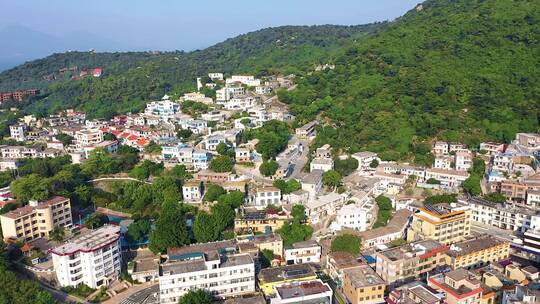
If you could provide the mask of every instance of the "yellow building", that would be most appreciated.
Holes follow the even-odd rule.
[[[470,235],[471,223],[471,212],[468,206],[454,203],[450,204],[426,205],[413,215],[411,227],[407,233],[407,238],[409,242],[428,238],[437,241],[446,245],[461,241],[466,237]]]
[[[510,243],[487,235],[483,235],[476,238],[457,243],[450,246],[450,250],[446,252],[446,263],[454,269],[461,268],[470,269],[483,266],[493,262],[508,258],[510,253]]]
[[[280,228],[290,219],[288,216],[273,214],[268,214],[264,211],[244,211],[244,213],[239,215],[235,220],[234,225],[235,233],[239,234],[248,233],[265,233],[269,230],[275,231]]]
[[[296,264],[294,265],[289,265],[280,267],[276,267],[263,269],[259,272],[258,279],[259,287],[264,294],[268,296],[273,294],[274,290],[274,286],[279,285],[285,283],[290,283],[295,282],[316,280],[317,277],[312,267],[308,264]]]
[[[68,198],[58,196],[42,202],[30,201],[28,205],[22,207],[0,215],[0,220],[4,239],[11,238],[21,239],[27,241],[42,237],[48,237],[50,233],[56,226],[63,227],[72,225],[72,218],[70,202]]]
[[[378,276],[370,266],[366,265],[362,265],[357,267],[343,270],[343,291],[349,302],[353,304],[372,304],[385,302],[384,297],[384,293],[386,284],[384,280]]]

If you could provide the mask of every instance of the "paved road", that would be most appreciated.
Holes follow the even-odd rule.
[[[472,222],[471,231],[474,234],[488,234],[500,239],[510,241],[511,243],[515,237],[513,233],[513,231],[508,230],[504,230],[493,226],[485,225],[480,223],[474,222]]]
[[[128,177],[102,177],[104,178],[100,178],[89,180],[88,182],[110,181],[116,181],[114,180],[121,181],[133,181],[143,183],[143,182],[147,184],[153,184],[150,182],[146,181],[142,181],[134,178]]]

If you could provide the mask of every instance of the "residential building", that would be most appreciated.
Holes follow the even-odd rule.
[[[450,170],[431,168],[425,169],[425,179],[427,180],[433,178],[441,182],[440,183],[441,187],[445,188],[456,189],[462,185],[465,180],[469,177],[469,173],[464,171]]]
[[[500,143],[490,142],[482,142],[481,144],[480,142],[479,150],[482,151],[486,151],[488,155],[492,156],[498,153],[500,153],[504,152],[504,144]]]
[[[425,283],[418,281],[413,282],[400,286],[392,290],[388,296],[387,303],[392,304],[404,303],[407,304],[444,304],[444,296],[428,287]]]
[[[540,134],[530,133],[517,133],[514,142],[519,145],[531,150],[535,150],[540,149]]]
[[[120,277],[121,267],[120,226],[107,225],[95,230],[89,230],[82,234],[70,239],[61,245],[50,250],[52,257],[54,267],[59,284],[64,287],[70,286],[74,287],[84,284],[92,288],[98,288],[102,286],[106,286]]]
[[[523,234],[522,244],[522,248],[526,250],[528,252],[534,255],[535,255],[537,260],[540,260],[540,227],[539,227],[535,229],[530,229]]]
[[[540,302],[540,290],[526,286],[515,285],[510,289],[505,289],[503,292],[503,296],[501,302],[503,304],[535,304]]]
[[[55,227],[70,227],[72,224],[71,206],[69,198],[57,196],[41,202],[35,201],[30,201],[28,205],[16,209],[0,215],[0,220],[4,239],[11,238],[16,238],[28,241],[44,237],[48,237]]]
[[[393,216],[385,227],[370,229],[356,234],[361,238],[363,248],[369,248],[384,245],[392,241],[399,239],[403,239],[408,226],[409,226],[410,219],[412,212],[407,209],[402,209],[396,211]]]
[[[192,154],[192,165],[194,169],[199,170],[205,170],[209,168],[210,163],[212,159],[212,154],[204,150],[194,150]]]
[[[16,159],[8,159],[0,158],[0,172],[15,170],[19,167],[20,161]]]
[[[473,155],[471,152],[467,151],[457,151],[455,155],[455,169],[458,171],[468,171],[472,166],[473,159]]]
[[[317,279],[317,275],[315,273],[313,268],[308,264],[295,264],[285,266],[262,269],[258,276],[258,285],[261,291],[267,296],[275,295],[275,286],[279,286],[288,283],[307,281],[312,281]]]
[[[331,252],[327,254],[326,263],[326,271],[329,276],[334,280],[339,287],[341,287],[343,280],[343,271],[347,269],[354,268],[366,264],[366,262],[363,258],[354,256],[350,253],[346,252]]]
[[[232,174],[229,172],[224,172],[220,173],[207,170],[202,170],[194,174],[194,179],[202,182],[219,184],[221,185],[232,180]]]
[[[411,241],[429,238],[442,243],[446,245],[461,241],[466,237],[470,235],[471,225],[471,212],[469,207],[462,204],[454,203],[450,204],[443,204],[433,205],[427,204],[416,212],[413,216],[411,227],[408,231],[407,239]]]
[[[450,156],[452,155],[447,155],[437,154],[435,157],[433,168],[439,169],[448,170],[452,169],[452,166],[454,162],[454,157]]]
[[[328,304],[333,304],[333,292],[330,286],[326,283],[324,283],[320,280],[312,280],[314,281],[286,283],[274,287],[274,297],[270,299],[270,304],[290,304],[305,303]]]
[[[202,200],[203,194],[202,185],[200,181],[192,180],[193,181],[188,181],[183,184],[182,186],[182,190],[183,200],[189,202],[197,202]]]
[[[361,205],[355,204],[347,204],[340,208],[337,212],[336,219],[337,224],[341,230],[341,228],[349,228],[354,229],[360,231],[366,231],[369,227],[369,222],[368,218],[370,215],[368,209]]]
[[[283,241],[280,235],[276,233],[270,233],[268,234],[256,234],[249,238],[253,243],[260,251],[267,250],[272,251],[275,255],[279,256],[283,256]]]
[[[203,141],[204,147],[207,150],[212,151],[216,151],[217,147],[220,143],[227,143],[227,141],[224,136],[216,134],[212,135],[210,135],[206,137]]]
[[[131,278],[136,281],[140,283],[152,282],[156,282],[159,277],[159,256],[154,255],[149,249],[140,249],[133,251],[129,251],[129,253],[125,253],[124,257],[131,256],[127,271]]]
[[[245,95],[246,92],[244,87],[240,86],[236,86],[232,84],[229,84],[224,87],[216,91],[216,101],[227,101],[234,97],[239,96]]]
[[[316,157],[311,161],[310,166],[310,172],[311,172],[315,170],[320,170],[324,172],[331,170],[334,168],[334,161],[332,158],[328,158]]]
[[[151,115],[155,115],[159,117],[163,122],[168,122],[174,118],[176,113],[180,111],[180,104],[169,100],[162,100],[160,101],[155,101],[151,102],[146,105],[145,113]]]
[[[504,172],[510,172],[512,169],[514,164],[513,159],[514,154],[510,153],[498,153],[493,156],[492,167],[492,169],[497,171]]]
[[[238,82],[248,86],[254,86],[252,87],[260,86],[261,82],[260,79],[255,79],[255,77],[250,75],[232,75],[231,78],[226,79],[226,84],[236,83]]]
[[[384,293],[386,285],[385,281],[379,277],[371,267],[367,265],[361,265],[361,266],[349,269],[343,270],[343,291],[349,303],[356,304],[375,304],[384,302]]]
[[[243,233],[247,232],[256,233],[264,233],[268,232],[275,231],[283,226],[291,218],[284,215],[274,214],[270,214],[265,211],[250,211],[243,209],[239,213],[235,219],[235,227],[234,229],[236,233]]]
[[[316,131],[315,128],[318,124],[318,122],[316,121],[312,121],[300,127],[295,130],[295,134],[300,138],[310,138],[315,136],[316,135]]]
[[[284,248],[284,256],[285,260],[289,265],[293,264],[310,263],[319,263],[320,261],[322,248],[316,241],[312,240],[307,241],[295,243],[291,246]]]
[[[503,181],[500,185],[500,193],[505,196],[508,200],[521,201],[522,201],[526,200],[528,187],[526,184],[518,182],[510,181]]]
[[[235,150],[235,158],[236,162],[241,162],[239,163],[246,162],[250,162],[252,161],[251,156],[251,152],[249,149],[245,148],[238,148],[236,149]]]
[[[471,217],[472,221],[478,222],[487,225],[493,225],[496,214],[497,214],[499,205],[486,200],[479,197],[471,197],[467,202],[471,210]]]
[[[97,144],[103,141],[104,140],[103,135],[104,137],[103,132],[99,129],[86,129],[78,131],[75,134],[75,141],[76,145],[80,148]]]
[[[443,155],[447,155],[449,152],[449,145],[447,142],[437,141],[439,142],[435,142],[432,146],[432,153],[436,155],[442,154]]]
[[[218,80],[222,81],[224,78],[224,77],[223,73],[208,73],[208,77],[212,80]]]
[[[301,178],[302,190],[309,192],[309,199],[313,199],[318,195],[322,188],[323,184],[322,180],[322,176],[324,172],[320,170],[315,170],[311,172],[302,179]]]
[[[272,87],[268,86],[257,86],[255,90],[256,94],[262,95],[266,95],[271,93],[272,91]]]
[[[255,292],[255,264],[250,254],[237,254],[232,247],[219,248],[223,242],[198,244],[178,249],[168,250],[169,259],[164,263],[160,265],[159,284],[160,296],[160,303],[166,304],[171,303],[178,303],[179,299],[189,291],[195,289],[205,289],[217,297],[224,298],[246,294]]]
[[[413,278],[423,278],[429,272],[437,268],[445,265],[445,258],[444,253],[448,251],[448,247],[436,241],[428,239],[398,247],[387,249],[376,253],[376,271],[379,276],[389,284],[397,282],[403,282]]]
[[[21,142],[24,142],[26,139],[26,134],[27,128],[26,124],[16,124],[14,125],[10,125],[10,136],[13,140]]]
[[[510,255],[510,242],[495,238],[495,237],[484,235],[461,242],[452,244],[446,253],[446,264],[450,266],[454,269],[463,268],[470,269],[483,266],[501,260],[508,258]]]
[[[329,216],[335,215],[338,209],[345,205],[346,199],[346,195],[334,192],[330,192],[314,199],[310,199],[305,205],[305,212],[307,216],[313,224],[315,224]]]
[[[462,268],[457,269],[446,273],[437,274],[429,277],[427,281],[429,286],[440,292],[444,293],[447,304],[480,304],[482,301],[483,288],[481,286],[481,282],[475,278],[473,274]]]
[[[270,205],[281,205],[281,192],[278,188],[272,187],[260,187],[255,189],[250,193],[249,200],[249,204],[254,207],[258,209],[263,209]]]
[[[358,152],[352,155],[353,158],[357,159],[359,164],[359,168],[363,169],[367,169],[370,168],[371,163],[375,160],[377,160],[377,162],[380,162],[380,158],[379,160],[377,153],[375,153],[367,151],[362,151],[364,152]]]

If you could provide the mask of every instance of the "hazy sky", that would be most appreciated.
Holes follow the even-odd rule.
[[[171,50],[178,49],[190,50],[205,47],[236,35],[271,26],[290,25],[335,24],[349,25],[394,19],[413,7],[421,0],[237,0],[175,0],[0,0],[0,29],[8,25],[17,24],[45,33],[60,36],[75,32],[85,32],[109,39],[135,49]]]

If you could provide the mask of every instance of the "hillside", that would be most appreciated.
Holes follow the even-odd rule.
[[[23,106],[27,111],[40,114],[50,113],[66,107],[73,107],[89,111],[93,117],[107,117],[116,113],[140,109],[146,101],[160,97],[169,90],[181,92],[193,88],[194,78],[211,71],[235,72],[264,73],[275,70],[286,73],[312,69],[317,62],[326,60],[333,52],[385,24],[374,24],[361,26],[288,26],[264,29],[232,38],[208,48],[187,53],[179,52],[150,53],[146,52],[120,53],[91,53],[73,52],[53,55],[46,58],[30,62],[0,74],[0,90],[9,90],[33,87],[43,88],[43,98],[32,100]],[[75,66],[84,69],[99,67],[104,68],[104,76],[98,79],[89,77],[82,80],[72,81],[68,72],[60,78],[58,71],[63,68]],[[59,80],[47,82],[43,77],[54,73]]]
[[[317,73],[305,78],[294,92],[280,92],[281,100],[290,103],[295,114],[304,122],[317,117],[326,120],[330,126],[320,129],[316,144],[329,143],[333,146],[354,152],[365,149],[380,152],[385,159],[414,159],[418,163],[430,163],[429,141],[435,139],[462,141],[475,146],[481,140],[495,140],[509,142],[516,132],[538,131],[540,115],[540,2],[528,0],[429,0],[374,35],[363,39],[352,47],[345,48],[336,60],[336,70]]]

